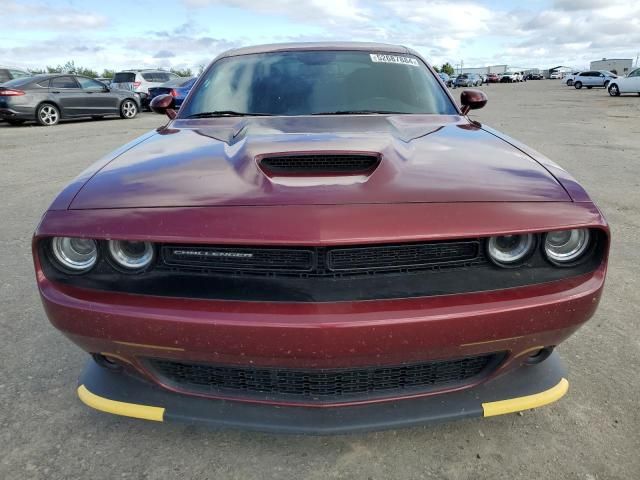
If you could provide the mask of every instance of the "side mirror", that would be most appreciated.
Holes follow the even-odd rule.
[[[160,114],[166,114],[172,121],[176,116],[176,111],[172,107],[174,99],[171,95],[166,94],[160,95],[153,98],[150,104],[150,107],[153,112]]]
[[[483,108],[487,102],[487,97],[484,92],[479,90],[471,89],[469,90],[464,90],[461,94],[461,99],[462,111],[463,115],[467,115],[470,110],[479,109]]]
[[[105,93],[110,91],[110,90],[109,86],[105,85],[104,85],[102,89],[103,93],[104,91]]]

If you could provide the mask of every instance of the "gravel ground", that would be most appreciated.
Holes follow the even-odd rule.
[[[413,479],[425,478],[466,479],[496,478],[631,479],[640,476],[640,411],[637,400],[640,393],[639,288],[636,273],[640,267],[640,121],[640,96],[610,98],[602,89],[576,90],[548,80],[485,87],[490,103],[473,117],[534,147],[572,172],[587,188],[607,216],[614,233],[607,288],[597,315],[558,350],[570,366],[570,394],[552,406],[515,415],[377,433],[331,437],[276,436],[242,432],[218,432],[199,427],[139,421],[101,414],[84,407],[75,396],[76,379],[87,357],[48,324],[37,294],[30,255],[30,237],[41,215],[59,189],[87,165],[116,147],[163,123],[163,117],[146,113],[133,120],[74,121],[51,128],[30,126],[12,127],[0,122],[0,199],[4,207],[0,214],[0,334],[3,339],[0,357],[0,479],[118,478],[153,479],[159,478],[248,479],[270,478]]]

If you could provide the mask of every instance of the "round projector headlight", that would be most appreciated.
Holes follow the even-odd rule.
[[[590,234],[588,229],[573,229],[550,232],[546,234],[544,248],[546,254],[550,261],[557,264],[565,264],[573,262],[580,258],[584,253],[589,245]]]
[[[108,243],[108,248],[112,258],[116,263],[119,266],[129,270],[139,270],[145,268],[152,262],[154,255],[153,245],[149,242],[116,240],[110,240]]]
[[[488,244],[488,252],[491,259],[496,263],[500,265],[513,265],[525,259],[533,250],[535,242],[533,234],[523,234],[521,235],[515,234],[511,235],[495,236],[490,238]]]
[[[92,239],[88,239],[69,237],[53,237],[51,245],[54,258],[62,267],[75,272],[80,272],[87,271],[95,265],[98,257],[98,251],[96,242]]]

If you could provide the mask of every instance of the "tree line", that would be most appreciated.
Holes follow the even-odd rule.
[[[33,74],[58,73],[70,73],[84,76],[92,78],[113,78],[116,72],[115,70],[109,69],[104,69],[101,74],[96,70],[89,68],[75,65],[75,61],[71,60],[62,65],[52,66],[47,66],[43,69],[32,69],[28,70]],[[181,77],[190,77],[196,75],[192,69],[188,68],[183,69],[171,68],[169,71]],[[203,72],[205,66],[200,66],[198,74]]]
[[[435,64],[433,67],[436,72],[441,72],[446,74],[450,76],[454,75],[455,71],[452,65],[447,62],[448,63],[444,63],[441,67],[437,67]]]

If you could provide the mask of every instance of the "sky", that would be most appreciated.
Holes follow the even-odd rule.
[[[197,68],[208,64],[217,54],[234,47],[276,42],[338,40],[375,41],[405,45],[416,49],[432,64],[448,63],[470,67],[503,64],[526,68],[548,68],[560,65],[588,69],[589,62],[603,58],[635,58],[640,52],[640,2],[636,0],[470,0],[127,0],[0,0],[0,10],[3,19],[0,31],[0,65],[33,68],[60,65],[72,59],[76,65],[96,70],[138,68]]]

